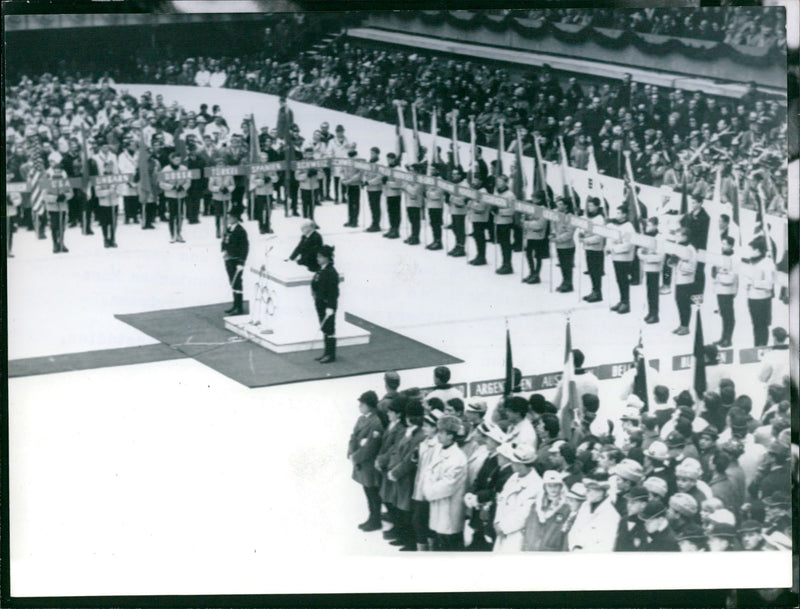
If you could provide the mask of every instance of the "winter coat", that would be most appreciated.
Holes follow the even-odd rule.
[[[424,499],[430,503],[430,513],[429,528],[438,534],[449,535],[463,532],[464,518],[463,498],[466,489],[467,473],[467,465],[466,456],[455,443],[446,448],[440,446],[434,453],[428,466],[427,471],[423,473],[422,492]]]
[[[380,448],[383,431],[383,427],[378,416],[373,413],[359,417],[350,439],[347,458],[351,458],[353,465],[352,479],[367,487],[377,487],[380,483],[380,477],[374,466],[374,462]]]
[[[399,420],[394,426],[387,427],[383,434],[381,445],[380,449],[376,458],[376,469],[381,477],[380,490],[381,499],[386,503],[392,503],[384,497],[388,491],[391,483],[387,477],[390,454],[393,447],[397,445],[404,435],[406,428]]]
[[[565,501],[554,510],[545,513],[541,508],[541,498],[537,498],[530,511],[523,530],[523,536],[522,551],[565,551],[568,529],[565,530],[570,514],[570,505]]]
[[[620,517],[608,496],[591,512],[589,502],[584,502],[578,510],[576,517],[568,536],[568,547],[570,551],[599,552],[608,552],[613,551]]]
[[[407,511],[411,510],[411,500],[417,468],[417,454],[420,444],[424,439],[421,427],[417,427],[408,435],[408,429],[403,430],[407,433],[390,449],[387,474],[391,472],[396,481],[387,480],[388,484],[385,490],[381,487],[381,497],[383,501],[395,506],[399,510]]]
[[[516,473],[510,477],[497,497],[497,506],[494,521],[494,526],[497,537],[495,542],[494,551],[499,552],[519,552],[522,548],[525,523],[535,499],[542,490],[541,478],[534,468],[522,478]]]

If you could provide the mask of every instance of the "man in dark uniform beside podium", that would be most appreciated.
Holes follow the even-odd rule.
[[[322,245],[317,255],[320,268],[315,274],[311,284],[315,307],[322,332],[324,336],[325,351],[321,357],[315,358],[322,364],[333,363],[336,359],[335,317],[338,304],[339,292],[339,275],[333,265],[334,247],[329,245]]]
[[[238,206],[232,206],[228,212],[228,225],[221,244],[226,269],[233,294],[233,306],[224,313],[231,315],[243,315],[243,284],[242,277],[245,263],[249,249],[249,243],[247,233],[241,223],[242,208]]]

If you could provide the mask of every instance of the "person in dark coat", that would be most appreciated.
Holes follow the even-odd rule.
[[[466,549],[470,551],[491,551],[494,544],[495,534],[493,526],[496,504],[496,496],[514,472],[507,460],[501,465],[496,449],[507,439],[500,428],[491,423],[484,422],[477,428],[481,441],[488,447],[488,455],[478,472],[474,481],[464,498],[467,509],[468,522],[473,531],[473,537],[470,544]]]
[[[680,548],[673,531],[666,516],[667,512],[666,507],[660,499],[654,499],[647,502],[645,507],[639,515],[639,518],[643,521],[647,536],[642,550],[655,552],[680,551]]]
[[[316,273],[320,268],[317,256],[323,244],[322,236],[316,231],[317,227],[313,220],[305,220],[301,226],[302,235],[298,244],[290,256],[289,260],[296,260],[299,264],[307,267],[311,271]]]
[[[614,548],[614,552],[625,551],[641,551],[646,544],[647,533],[639,516],[647,504],[649,493],[643,486],[638,485],[631,488],[626,495],[626,516],[620,519]]]
[[[312,292],[321,329],[324,335],[325,351],[318,361],[324,364],[334,362],[336,358],[335,318],[339,294],[339,275],[333,265],[334,246],[322,245],[319,250],[317,257],[320,270],[316,272],[311,284]]]
[[[375,460],[375,467],[380,476],[380,497],[387,510],[389,522],[393,524],[392,528],[383,531],[383,537],[388,540],[397,539],[398,535],[397,523],[398,519],[393,497],[391,495],[390,488],[392,484],[388,477],[388,468],[391,450],[398,444],[405,434],[406,427],[404,411],[404,400],[398,398],[392,401],[387,407],[388,425],[384,432],[380,450]],[[380,418],[380,404],[377,409]]]
[[[229,221],[221,246],[226,269],[233,294],[233,306],[224,312],[231,315],[243,315],[243,301],[242,278],[245,263],[249,249],[249,243],[247,233],[241,223],[241,208],[233,207],[228,211]]]
[[[389,543],[400,547],[400,551],[417,551],[416,538],[412,524],[411,497],[413,492],[417,465],[417,453],[419,445],[425,438],[422,428],[424,409],[421,401],[412,399],[405,402],[405,413],[406,425],[403,436],[390,450],[386,478],[388,482],[386,490],[386,501],[391,501],[395,509],[396,520],[394,530],[397,534],[396,539]]]
[[[374,467],[375,459],[380,449],[383,432],[383,427],[377,413],[378,395],[373,391],[366,391],[359,398],[359,410],[361,415],[357,421],[349,442],[347,457],[353,462],[352,478],[363,486],[367,500],[369,515],[368,519],[359,525],[360,529],[366,532],[381,530],[380,508],[381,504],[379,493],[380,476]]]
[[[693,195],[691,205],[691,209],[683,221],[689,230],[689,242],[693,245],[696,250],[706,250],[708,238],[710,219],[709,215],[703,206],[703,200],[701,196],[697,195]],[[702,295],[704,291],[705,285],[704,262],[698,262],[696,267],[694,288],[693,290],[696,295]]]

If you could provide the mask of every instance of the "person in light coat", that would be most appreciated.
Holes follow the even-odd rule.
[[[505,444],[498,449],[499,453],[511,461],[511,465],[514,472],[497,495],[497,503],[494,521],[496,536],[493,551],[504,553],[518,552],[522,550],[525,524],[536,497],[543,491],[541,478],[533,466],[536,458],[536,449],[530,444],[513,445]]]
[[[712,266],[711,273],[715,293],[717,297],[718,308],[722,321],[721,339],[715,343],[721,348],[730,348],[732,336],[735,325],[734,299],[738,291],[739,277],[734,267],[727,268],[723,266]],[[722,238],[721,250],[723,256],[732,256],[735,242],[733,237],[727,236]]]
[[[691,298],[694,294],[697,262],[697,255],[696,250],[690,241],[688,229],[683,228],[679,234],[678,243],[685,248],[685,255],[678,257],[675,267],[675,298],[679,316],[679,325],[672,333],[679,335],[686,335],[690,332],[689,327],[691,316]]]
[[[664,260],[664,252],[659,252],[657,245],[651,248],[645,247],[639,248],[637,254],[645,274],[646,290],[648,306],[648,315],[644,318],[645,323],[651,324],[659,322],[659,303],[661,272]],[[659,218],[655,216],[648,218],[645,234],[655,238],[658,234]]]
[[[608,473],[596,472],[583,479],[583,484],[586,490],[586,500],[578,510],[568,536],[568,549],[572,551],[595,552],[611,552],[614,548],[620,517],[612,502],[608,492],[609,486]]]
[[[431,410],[424,415],[422,430],[424,438],[419,444],[415,457],[417,465],[411,500],[412,524],[418,552],[433,550],[436,544],[434,534],[430,529],[429,524],[430,505],[423,495],[423,485],[425,481],[425,477],[428,473],[431,460],[440,447],[437,433],[437,424],[440,417],[440,410]]]
[[[467,473],[467,460],[464,454],[455,442],[456,437],[462,433],[463,423],[455,416],[445,415],[437,422],[437,435],[440,446],[432,456],[422,480],[422,495],[430,506],[429,527],[436,535],[436,551],[452,551],[462,549],[463,545],[464,512],[463,497],[466,491]]]
[[[618,207],[615,220],[619,236],[609,241],[607,245],[613,264],[620,297],[619,303],[610,309],[620,314],[626,314],[630,312],[630,280],[635,248],[630,242],[630,235],[635,232],[633,225],[628,221],[627,206],[623,205]]]
[[[232,193],[235,186],[233,177],[229,175],[218,175],[209,178],[208,186],[212,199],[212,210],[215,217],[216,237],[221,238],[227,226],[226,221],[227,212],[231,205]],[[219,167],[224,166],[225,160],[220,154],[215,160],[215,165]]]
[[[118,247],[115,240],[116,232],[116,219],[119,196],[117,184],[95,184],[94,190],[97,201],[98,209],[97,214],[100,221],[104,239],[104,248]],[[107,141],[103,140],[100,143],[100,151],[92,160],[96,167],[96,176],[111,176],[119,173],[117,157],[113,154]]]

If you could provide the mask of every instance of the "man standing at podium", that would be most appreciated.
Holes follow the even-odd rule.
[[[243,315],[243,300],[242,277],[245,263],[249,249],[248,237],[245,229],[241,224],[241,215],[242,211],[240,207],[234,206],[228,210],[228,225],[221,246],[226,269],[233,294],[233,306],[224,313],[231,315]]]

